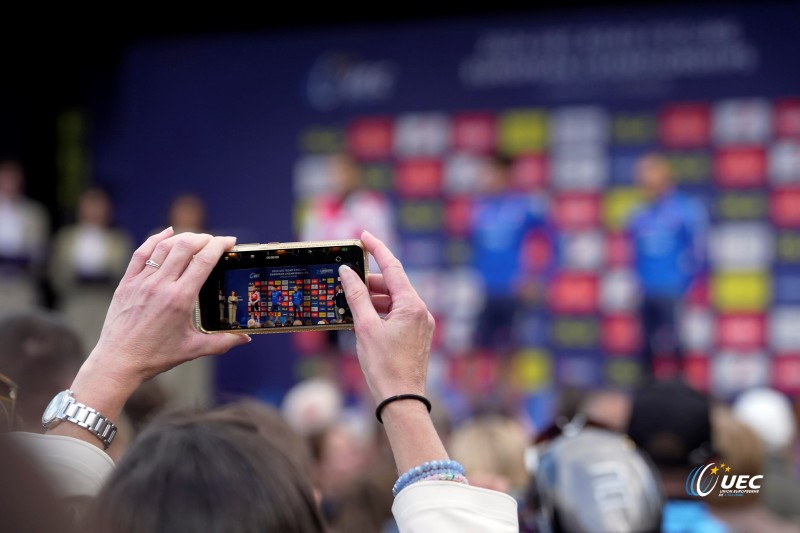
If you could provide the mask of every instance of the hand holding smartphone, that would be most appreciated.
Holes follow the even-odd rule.
[[[206,333],[241,331],[250,334],[325,330],[352,329],[353,318],[341,285],[338,269],[344,263],[354,270],[363,280],[367,279],[369,265],[366,252],[360,239],[335,241],[299,242],[237,245],[223,255],[200,290],[195,316],[197,328]]]

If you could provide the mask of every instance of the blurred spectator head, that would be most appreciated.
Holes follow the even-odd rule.
[[[498,152],[493,154],[485,162],[484,171],[484,182],[487,192],[494,194],[504,192],[509,188],[511,176],[510,172],[511,162],[510,158]]]
[[[579,533],[584,532],[617,531],[660,532],[663,497],[655,471],[630,441],[618,433],[603,429],[583,427],[574,429],[540,445],[538,464],[528,496],[528,508],[533,510],[538,531],[558,533],[562,532]]]
[[[237,415],[225,416],[213,412],[209,414],[171,416],[155,422],[143,432],[119,463],[114,473],[95,503],[92,519],[98,530],[125,533],[143,532],[202,531],[213,533],[244,531],[306,532],[323,530],[322,519],[309,481],[278,440],[264,438],[258,422]]]
[[[110,198],[107,192],[100,188],[92,187],[83,192],[79,198],[78,209],[78,219],[79,223],[99,227],[106,227],[111,223],[112,217],[112,206]]]
[[[168,224],[174,228],[175,233],[188,232],[193,232],[200,233],[204,231],[206,226],[206,209],[204,201],[196,194],[187,193],[182,194],[175,198],[170,206],[168,216]]]
[[[527,444],[527,438],[521,425],[513,419],[498,415],[484,415],[466,422],[456,429],[450,437],[447,448],[451,457],[463,464],[471,484],[512,494],[520,494],[528,485],[528,475],[525,464],[525,451]]]
[[[393,485],[397,478],[397,474],[394,461],[391,456],[384,456],[370,463],[368,471],[364,472],[362,478],[343,491],[333,504],[328,500],[324,501],[323,506],[331,531],[340,532],[363,531],[397,531],[392,515],[393,496],[385,488]]]
[[[609,389],[605,390],[598,390],[591,393],[582,407],[581,410],[588,420],[619,432],[625,432],[630,415],[631,409],[631,401],[630,397],[627,393],[616,390]]]
[[[331,159],[332,181],[333,190],[342,196],[344,196],[362,187],[362,171],[356,160],[350,155],[344,152],[333,155]]]
[[[8,316],[0,321],[0,372],[16,383],[18,387],[16,407],[17,417],[23,430],[38,433],[42,433],[41,414],[55,394],[68,388],[84,359],[84,352],[78,336],[55,316],[43,311],[33,311]]]
[[[638,160],[635,171],[635,178],[637,183],[642,189],[645,196],[650,199],[658,198],[672,187],[672,172],[668,161],[663,155],[656,153],[651,153],[643,156]]]
[[[76,531],[64,506],[56,497],[50,480],[32,458],[27,456],[19,444],[12,441],[6,436],[0,433],[0,511],[0,531],[9,532],[44,533],[56,531],[63,532]]]
[[[712,424],[712,440],[714,449],[721,463],[733,466],[736,475],[756,475],[763,474],[763,449],[757,434],[744,423],[737,419],[727,406],[715,406],[712,410],[711,418]],[[710,502],[718,506],[739,508],[754,503],[759,500],[759,493],[752,493],[748,494],[742,494],[735,498],[709,498]]]
[[[14,159],[0,159],[0,198],[15,199],[23,193],[24,181],[24,173],[23,168],[20,162]]]
[[[313,464],[310,449],[307,442],[299,435],[293,429],[281,416],[277,409],[271,406],[255,400],[241,400],[221,407],[208,414],[209,419],[241,424],[253,424],[261,437],[273,443],[275,447],[281,450],[285,456],[306,479],[312,479]]]
[[[318,433],[308,436],[312,455],[315,462],[315,485],[319,487],[325,499],[337,499],[346,491],[362,480],[375,456],[376,449],[374,441],[367,435],[351,420],[342,419]]]
[[[339,418],[342,412],[343,400],[341,392],[334,382],[319,377],[301,382],[288,391],[283,401],[281,411],[286,420],[295,431],[304,436],[320,433],[335,423]]]
[[[649,455],[659,468],[684,468],[697,466],[709,460],[712,454],[710,413],[711,403],[708,397],[678,380],[654,382],[637,391],[634,395],[627,431],[632,440]]]
[[[733,405],[733,415],[749,427],[757,434],[764,446],[766,452],[775,455],[781,455],[787,453],[792,446],[797,434],[797,428],[791,403],[789,399],[778,391],[767,388],[756,388],[745,392],[737,398]]]
[[[623,433],[626,431],[631,409],[631,399],[629,393],[609,388],[605,389],[601,388],[590,390],[577,387],[563,387],[558,397],[554,423],[555,427],[562,428],[574,420],[584,420],[592,425],[615,430]]]
[[[168,405],[168,394],[158,380],[149,380],[140,385],[129,398],[125,405],[125,412],[128,417],[134,432],[138,433],[156,416]]]

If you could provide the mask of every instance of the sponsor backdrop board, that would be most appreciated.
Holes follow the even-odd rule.
[[[556,385],[631,386],[638,373],[637,352],[641,338],[635,313],[637,289],[623,224],[642,199],[632,181],[635,160],[654,148],[666,153],[680,188],[704,202],[710,217],[707,273],[692,290],[680,324],[691,382],[726,397],[753,385],[771,385],[796,396],[800,391],[800,162],[800,71],[792,65],[800,46],[794,26],[800,7],[768,4],[748,7],[703,6],[679,9],[615,10],[445,21],[264,36],[252,34],[138,43],[125,56],[115,86],[96,108],[93,148],[96,179],[110,186],[118,199],[118,220],[142,238],[163,217],[170,199],[182,191],[196,190],[207,200],[213,231],[238,235],[240,242],[294,240],[304,209],[332,189],[332,154],[345,150],[363,166],[365,185],[391,205],[395,247],[439,322],[432,378],[442,395],[503,390],[523,399],[535,418],[550,405]],[[527,262],[550,262],[546,294],[523,314],[519,349],[507,356],[471,350],[474,323],[483,300],[480,277],[471,268],[470,219],[481,184],[481,162],[495,151],[512,160],[511,187],[518,195],[544,199],[553,231],[547,239],[531,235],[523,255]],[[341,355],[331,367],[319,355],[325,340],[311,337],[269,336],[217,361],[219,394],[252,393],[276,401],[297,378],[323,368],[338,373],[352,391],[361,379],[352,355]]]

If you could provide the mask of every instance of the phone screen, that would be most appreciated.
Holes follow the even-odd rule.
[[[201,329],[208,331],[224,331],[245,330],[249,333],[267,333],[293,331],[308,329],[342,329],[352,327],[353,317],[342,288],[338,268],[346,263],[364,279],[365,256],[361,247],[354,246],[321,246],[264,250],[258,249],[235,248],[223,256],[201,290],[199,304]]]

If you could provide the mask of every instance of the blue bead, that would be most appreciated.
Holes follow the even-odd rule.
[[[400,476],[393,486],[392,491],[393,495],[395,496],[408,486],[422,480],[427,477],[437,476],[440,479],[449,480],[453,480],[459,475],[465,475],[464,467],[456,461],[448,459],[449,460],[434,460],[411,468]]]

